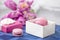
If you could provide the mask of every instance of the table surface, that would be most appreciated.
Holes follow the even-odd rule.
[[[9,33],[6,33],[0,32],[0,40],[60,40],[60,26],[58,25],[56,25],[56,30],[55,34],[52,35],[42,39],[42,38],[37,37],[26,33],[25,31],[25,27],[23,28],[24,32],[23,36],[19,37],[15,37],[11,35],[13,34]]]

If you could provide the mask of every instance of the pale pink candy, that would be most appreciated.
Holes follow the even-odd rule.
[[[16,10],[17,9],[17,5],[14,1],[10,0],[6,0],[4,3],[6,7],[11,8],[9,9]]]
[[[43,26],[44,26],[48,25],[48,21],[44,18],[41,18],[37,20],[36,19],[35,23],[39,24]]]
[[[12,31],[13,36],[22,36],[23,32],[23,30],[18,28],[14,29]]]

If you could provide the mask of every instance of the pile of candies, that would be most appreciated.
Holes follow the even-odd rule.
[[[14,37],[15,36],[22,36],[23,32],[23,28],[22,30],[23,27],[22,23],[19,22],[11,19],[10,18],[6,18],[0,21],[0,31],[4,32],[5,33],[12,33]]]
[[[48,25],[48,23],[47,19],[46,19],[42,17],[41,16],[38,20],[38,18],[32,21],[33,20],[29,21],[37,24],[38,24],[42,26],[44,26]]]
[[[4,4],[5,4],[5,6],[12,10],[12,11],[8,13],[3,17],[2,18],[1,20],[6,18],[10,18],[14,20],[18,21],[24,25],[26,24],[24,23],[28,20],[35,19],[37,17],[36,14],[32,8],[31,10],[31,6],[33,2],[34,1],[30,1],[20,0],[18,4],[17,4],[12,0],[6,0]]]

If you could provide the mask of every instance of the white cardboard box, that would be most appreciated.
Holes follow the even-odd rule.
[[[55,33],[55,23],[51,21],[48,21],[48,25],[47,26],[43,26],[33,23],[29,21],[26,21],[26,33],[39,37],[43,38],[53,34]]]

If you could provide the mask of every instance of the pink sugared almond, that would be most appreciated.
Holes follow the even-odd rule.
[[[40,25],[44,26],[48,25],[48,23],[47,19],[43,18],[41,18],[37,20],[34,22]]]
[[[33,20],[30,20],[30,22],[31,22],[44,26],[48,25],[48,23],[47,19],[41,17],[41,18]]]
[[[23,30],[18,28],[14,29],[13,28],[12,35],[15,36],[22,36],[23,32]]]

